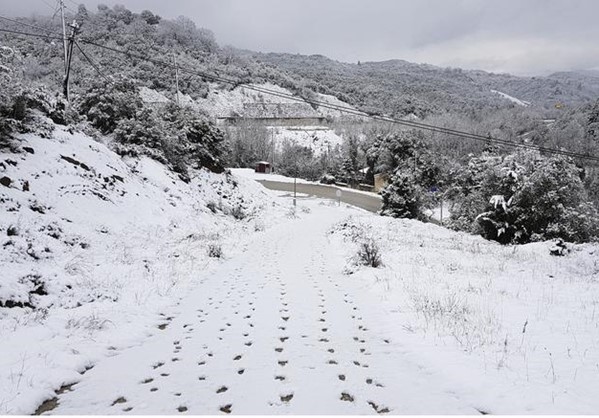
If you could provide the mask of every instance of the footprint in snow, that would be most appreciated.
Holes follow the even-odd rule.
[[[372,401],[368,401],[368,404],[379,414],[385,414],[390,412],[389,408],[380,406],[375,403]]]
[[[291,393],[292,394],[285,395],[281,395],[280,397],[281,401],[286,403],[290,402],[294,395]]]
[[[127,402],[127,399],[122,396],[113,401],[113,402],[111,406],[114,406],[118,404],[125,403]]]
[[[354,402],[354,397],[351,395],[345,392],[344,391],[341,395],[340,400],[344,401],[353,402]]]

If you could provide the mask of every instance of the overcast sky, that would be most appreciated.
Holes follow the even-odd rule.
[[[325,55],[341,61],[379,61],[397,58],[415,62],[526,75],[540,75],[561,70],[599,68],[599,0],[301,0],[109,0],[99,1],[91,0],[82,2],[95,11],[97,3],[122,4],[136,12],[148,9],[170,19],[183,14],[195,21],[197,25],[212,30],[220,44],[267,52],[282,52]],[[0,0],[2,14],[28,15],[34,12],[48,14],[57,0]],[[72,8],[76,0],[64,0]]]

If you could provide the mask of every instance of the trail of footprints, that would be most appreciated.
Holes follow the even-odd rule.
[[[255,310],[256,291],[248,292],[248,282],[241,283],[241,288],[237,289],[236,284],[241,281],[241,269],[236,269],[233,281],[227,280],[223,281],[223,286],[229,287],[225,293],[227,301],[233,300],[232,315],[242,318],[248,328],[242,334],[244,341],[239,353],[231,358],[234,368],[236,375],[243,376],[246,370],[243,366],[243,353],[253,347],[250,332],[253,327],[252,315]],[[287,326],[292,319],[287,300],[287,288],[279,270],[273,275],[279,291],[280,315],[278,344],[274,347],[275,361],[282,372],[275,374],[274,379],[283,385],[287,385],[287,378],[283,371],[289,366],[289,360],[285,354],[285,346],[291,337],[287,332]],[[356,336],[352,337],[357,355],[350,366],[369,369],[368,363],[360,358],[369,356],[367,349],[367,329],[362,323],[363,318],[347,293],[343,292],[329,274],[327,278],[329,282],[343,297],[344,302],[350,310],[351,317],[356,327]],[[316,279],[306,267],[305,272],[311,280],[318,297],[318,308],[317,331],[319,335],[318,341],[329,356],[325,364],[343,368],[335,357],[336,351],[331,345],[330,334],[327,319],[326,296]],[[201,383],[214,386],[215,396],[226,397],[230,392],[228,386],[211,381],[210,376],[202,373],[214,355],[207,345],[203,345],[206,354],[196,362],[200,371],[197,381]],[[160,385],[155,379],[169,379],[168,362],[160,361],[151,366],[156,375],[142,380],[140,384],[147,385],[150,392],[160,391]],[[206,309],[197,309],[197,323],[201,325],[211,320],[209,313],[210,309],[213,316],[222,308],[225,299],[218,301],[209,296]],[[184,352],[184,342],[180,339],[173,341],[172,357],[169,362],[174,363],[180,360],[179,356]],[[223,341],[223,336],[233,331],[232,321],[225,316],[222,325],[218,329],[218,341]],[[133,411],[126,398],[121,396],[113,402],[111,406],[119,406],[123,412]],[[368,405],[379,414],[389,413],[390,409],[371,400],[367,400]],[[289,404],[294,398],[293,391],[281,391],[278,398],[282,404]],[[218,412],[229,414],[234,411],[234,405],[224,398]],[[356,400],[349,390],[344,390],[339,395],[339,402],[355,402]],[[183,324],[183,330],[185,335],[184,339],[190,339],[194,329],[194,324]],[[358,384],[358,382],[349,382],[349,374],[340,370],[337,375],[339,381],[349,384]],[[383,384],[368,376],[361,384],[382,388]],[[236,300],[242,300],[247,297],[249,292],[250,296],[244,310]],[[180,413],[188,412],[187,405],[178,405],[175,410]],[[159,329],[165,329],[173,318],[165,317],[166,322],[160,325]],[[174,398],[180,398],[182,393],[173,393]],[[322,266],[320,272],[322,276],[320,280],[326,275]],[[263,290],[265,283],[258,287]]]
[[[279,340],[281,344],[274,348],[275,353],[280,354],[284,352],[284,347],[286,343],[290,338],[286,333],[287,329],[287,325],[291,317],[289,312],[288,303],[286,298],[287,294],[286,284],[281,280],[281,272],[277,270],[275,276],[276,283],[278,284],[279,290],[279,300],[281,305],[279,309],[280,319],[281,320],[280,324],[277,328],[280,332]],[[280,401],[284,404],[290,403],[294,396],[294,392],[282,392],[279,396]],[[288,365],[288,360],[281,356],[277,356],[277,365],[282,369]],[[286,382],[287,378],[284,374],[277,374],[273,378],[281,383]],[[273,405],[272,401],[269,405]]]
[[[343,293],[343,302],[350,308],[351,318],[356,326],[358,336],[353,336],[353,341],[357,346],[357,353],[364,356],[372,355],[366,349],[367,341],[364,334],[369,330],[362,324],[363,318],[359,314],[359,308],[355,306],[348,293]],[[319,298],[319,307],[321,315],[317,321],[320,328],[321,335],[319,341],[326,345],[331,343],[327,333],[329,328],[326,324],[326,299],[323,291],[316,280],[310,275],[307,269],[305,271],[312,280],[312,284]],[[385,414],[390,412],[389,408],[380,405],[369,399],[367,402],[378,414]],[[342,391],[339,397],[339,401],[350,402],[354,403],[355,397],[348,391]],[[369,368],[368,362],[357,359],[352,362],[355,367],[359,367],[365,369]],[[370,378],[366,378],[364,382],[367,385],[373,385],[379,388],[384,388],[383,384]],[[339,381],[349,383],[347,378],[348,374],[342,372],[337,375]],[[328,274],[327,280],[337,290],[341,293],[339,285],[333,281],[332,276]],[[327,365],[338,366],[339,362],[333,356],[326,361]],[[323,257],[320,253],[320,273],[325,277],[324,262]],[[328,354],[335,355],[335,349],[330,347],[325,349]]]
[[[151,370],[157,373],[154,377],[148,377],[140,381],[140,385],[147,385],[150,392],[157,392],[160,388],[160,383],[155,379],[163,379],[168,378],[172,375],[168,371],[168,361],[159,361],[151,365]],[[210,310],[213,316],[222,308],[225,299],[216,301],[214,297],[208,297],[206,309],[200,308],[196,310],[196,316],[199,326],[211,320],[210,315]],[[240,316],[246,321],[249,328],[253,328],[252,314],[255,310],[256,291],[253,291],[243,314],[239,302],[232,303],[233,315]],[[240,281],[241,277],[240,268],[236,272],[234,283],[227,280],[223,281],[223,286],[227,286],[230,290],[225,293],[227,300],[235,299],[232,293],[236,292],[237,300],[241,300],[247,296],[247,282],[241,284],[241,288],[237,290],[236,282]],[[208,385],[213,385],[209,375],[202,373],[214,356],[214,352],[209,349],[208,345],[202,346],[206,353],[196,363],[200,371],[197,381]],[[175,363],[181,360],[179,356],[184,349],[184,342],[179,339],[172,342],[173,348],[170,364]],[[120,406],[123,412],[131,412],[134,408],[123,395],[113,401],[112,406]],[[233,322],[225,315],[222,326],[218,330],[219,334],[225,334],[233,329]],[[187,323],[181,326],[186,339],[191,339],[194,328],[193,324]],[[225,414],[233,413],[233,404],[224,400],[218,410]],[[221,384],[216,386],[215,392],[216,396],[223,396],[229,391],[229,387]],[[253,344],[248,331],[241,333],[245,339],[243,347],[248,350]],[[240,353],[230,358],[233,363],[242,363],[243,355],[243,349]],[[179,405],[175,409],[180,413],[188,412],[187,405]],[[172,320],[172,317],[165,317],[166,322],[160,325],[159,329],[165,329]],[[236,375],[241,376],[245,374],[245,368],[240,364],[236,371]],[[176,391],[172,397],[177,398],[181,397],[182,393]],[[223,341],[222,336],[218,335],[217,340]],[[223,294],[223,289],[219,290],[218,294]]]

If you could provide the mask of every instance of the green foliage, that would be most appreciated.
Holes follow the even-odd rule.
[[[585,135],[587,140],[591,142],[599,143],[599,98],[589,110],[588,113],[586,129]]]
[[[142,145],[152,148],[159,148],[162,144],[167,135],[166,131],[153,111],[149,109],[143,109],[138,111],[134,117],[126,119],[121,119],[118,123],[114,131],[114,135],[116,140],[123,144]]]
[[[398,170],[391,180],[389,186],[382,190],[381,194],[383,201],[382,215],[400,218],[422,219],[423,195],[423,191],[421,187],[416,184],[414,177]]]
[[[145,108],[137,112],[133,118],[120,120],[114,132],[115,138],[122,146],[118,151],[122,154],[136,155],[146,154],[162,162],[168,162],[174,170],[180,174],[184,180],[188,180],[188,167],[199,168],[203,167],[215,172],[219,173],[224,171],[224,165],[223,156],[226,151],[223,133],[211,123],[202,119],[191,110],[173,105],[168,105],[160,112]]]
[[[397,217],[424,219],[423,213],[424,209],[435,206],[437,198],[429,191],[433,188],[444,188],[448,181],[450,165],[445,158],[433,153],[424,144],[421,133],[414,131],[400,131],[377,137],[373,144],[367,153],[370,166],[374,168],[374,173],[392,173],[391,180],[388,187],[381,192],[383,199],[382,214]]]
[[[188,156],[192,163],[196,168],[205,167],[214,172],[221,173],[225,170],[224,160],[224,156],[227,150],[224,141],[224,133],[219,129],[215,127],[213,123],[195,119],[187,122],[182,131],[189,143],[188,148]]]
[[[125,77],[118,77],[107,83],[103,80],[94,81],[87,91],[79,100],[77,105],[80,113],[86,116],[89,122],[96,128],[105,134],[114,132],[120,121],[135,118],[141,109],[143,104],[139,95],[139,90],[136,84],[132,80]]]
[[[599,235],[599,217],[596,210],[590,202],[581,178],[582,171],[566,158],[560,156],[545,158],[534,152],[525,152],[502,157],[489,155],[472,159],[467,169],[461,174],[457,193],[453,197],[455,204],[450,223],[452,228],[478,232],[486,238],[505,244],[520,243],[557,238],[575,242],[585,242],[596,239]]]

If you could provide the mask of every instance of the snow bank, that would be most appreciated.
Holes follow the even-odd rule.
[[[72,134],[57,127],[51,139],[46,139],[33,135],[22,135],[20,144],[25,151],[18,154],[0,153],[0,178],[7,178],[0,187],[0,371],[0,414],[31,414],[41,402],[54,396],[54,391],[73,382],[99,359],[141,342],[150,335],[160,331],[177,312],[177,303],[219,260],[207,256],[209,246],[220,246],[225,258],[234,255],[253,232],[265,228],[264,218],[268,217],[270,226],[283,212],[270,193],[252,180],[202,171],[193,172],[190,184],[184,183],[162,165],[148,158],[123,160],[105,145],[79,133]]]

